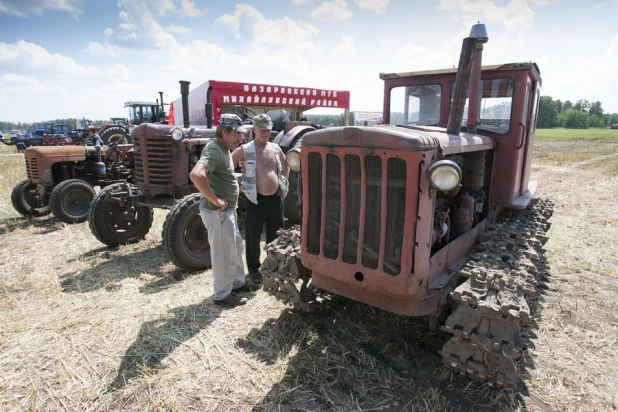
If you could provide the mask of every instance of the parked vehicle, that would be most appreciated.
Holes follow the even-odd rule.
[[[267,246],[267,256],[260,270],[265,277],[263,288],[284,302],[308,311],[336,294],[405,316],[427,316],[432,330],[441,329],[453,336],[442,348],[443,364],[470,378],[501,387],[512,388],[518,379],[515,362],[522,354],[522,328],[528,324],[530,316],[529,302],[546,274],[546,260],[542,253],[554,202],[532,199],[538,184],[529,181],[536,121],[542,80],[537,64],[529,62],[481,66],[483,45],[488,39],[484,25],[474,25],[470,36],[464,40],[458,69],[379,74],[384,81],[383,125],[327,128],[306,133],[296,147],[287,152],[288,165],[302,174],[302,226],[280,231],[280,237]]]
[[[169,260],[184,270],[204,270],[210,263],[210,252],[207,233],[199,215],[199,193],[189,178],[189,174],[199,159],[203,149],[214,136],[214,113],[221,107],[211,99],[216,93],[216,84],[210,82],[207,89],[200,89],[204,94],[204,126],[190,124],[190,113],[200,112],[203,108],[190,106],[189,82],[181,81],[181,101],[172,103],[182,115],[183,126],[156,124],[140,124],[133,129],[132,136],[135,147],[135,183],[122,183],[109,186],[96,195],[92,203],[88,219],[91,231],[103,243],[110,246],[138,242],[149,232],[152,222],[154,208],[169,209],[162,231],[163,248]],[[251,125],[251,116],[264,109],[274,109],[269,112],[273,117],[275,130],[281,131],[275,140],[285,152],[307,132],[315,129],[309,122],[288,120],[287,109],[292,105],[290,111],[294,110],[295,99],[290,104],[286,92],[284,104],[282,99],[269,101],[256,107],[230,106],[231,110],[245,119]],[[240,87],[236,96],[254,95],[251,87],[264,87],[264,92],[273,95],[274,87],[282,91],[284,86],[248,85],[234,83]],[[347,109],[349,102],[349,92],[337,91],[342,103],[340,107]],[[288,198],[295,192],[296,181],[291,179]],[[251,139],[251,130],[244,136],[247,141]],[[306,100],[302,103],[311,108],[311,102]],[[324,91],[332,95],[334,91]]]

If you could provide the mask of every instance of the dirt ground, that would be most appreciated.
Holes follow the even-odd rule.
[[[154,227],[142,243],[110,249],[96,240],[86,224],[66,225],[51,216],[32,219],[21,218],[11,207],[10,190],[24,175],[21,157],[0,158],[0,345],[0,410],[137,411],[229,410],[234,411],[395,411],[404,410],[605,411],[618,409],[618,207],[618,143],[604,140],[593,146],[582,140],[537,143],[532,179],[540,181],[537,197],[552,198],[556,203],[546,250],[551,267],[548,287],[539,292],[527,353],[519,364],[520,380],[514,391],[496,390],[445,370],[438,353],[446,337],[428,331],[424,320],[405,318],[347,300],[321,313],[294,313],[262,291],[251,294],[248,305],[228,311],[213,305],[210,272],[185,274],[180,281],[173,277],[180,274],[165,259],[160,243],[164,212],[156,211]],[[587,152],[585,160],[566,155]]]

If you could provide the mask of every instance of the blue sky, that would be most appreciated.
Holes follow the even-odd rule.
[[[382,111],[383,85],[378,73],[422,70],[450,67],[457,64],[462,40],[477,20],[485,24],[490,38],[484,49],[483,64],[495,64],[519,61],[536,61],[543,77],[542,93],[555,99],[601,101],[604,112],[618,112],[618,0],[593,0],[589,2],[570,0],[444,0],[426,1],[404,0],[260,0],[242,2],[186,0],[0,0],[0,120],[30,122],[71,117],[102,119],[128,116],[122,104],[129,100],[155,100],[161,90],[167,103],[179,97],[179,80],[189,80],[194,88],[210,79],[344,90],[351,91],[351,110]]]

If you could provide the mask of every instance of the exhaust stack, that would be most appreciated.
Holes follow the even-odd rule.
[[[190,124],[189,121],[189,112],[188,101],[189,89],[190,81],[179,81],[181,88],[181,92],[182,109],[184,128],[188,128]]]
[[[205,108],[205,112],[207,124],[208,129],[213,127],[214,118],[213,120],[213,110],[211,100],[211,95],[212,87],[209,87],[207,93]]]
[[[463,40],[458,69],[456,77],[455,88],[447,126],[447,133],[458,135],[460,131],[463,117],[463,112],[471,81],[474,88],[472,94],[476,94],[476,98],[470,97],[470,102],[475,101],[476,103],[470,106],[475,106],[476,114],[473,119],[469,119],[468,123],[473,121],[475,130],[478,117],[478,94],[480,85],[480,76],[481,68],[480,64],[482,52],[482,44],[488,41],[487,33],[484,24],[475,24],[472,29],[470,36]],[[478,55],[478,66],[473,69],[473,65],[476,55]],[[479,42],[481,47],[477,48]]]
[[[163,122],[167,120],[164,105],[163,96],[163,92],[161,91],[159,92],[158,92],[160,96],[160,103],[161,103],[160,107],[161,111],[160,112],[159,121],[163,123]]]

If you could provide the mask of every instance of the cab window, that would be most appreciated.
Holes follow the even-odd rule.
[[[392,88],[390,92],[390,113],[389,120],[390,124],[417,125],[421,126],[428,125],[437,125],[440,121],[441,95],[441,86],[438,84],[428,84],[426,85],[402,86]]]
[[[510,128],[510,122],[513,103],[514,82],[512,78],[503,78],[485,79],[481,80],[481,98],[479,108],[479,124],[476,130],[482,130],[499,134],[506,134]],[[464,109],[462,125],[466,124],[468,113],[468,99],[466,99],[466,104]],[[451,87],[451,103],[454,90],[454,82]]]

